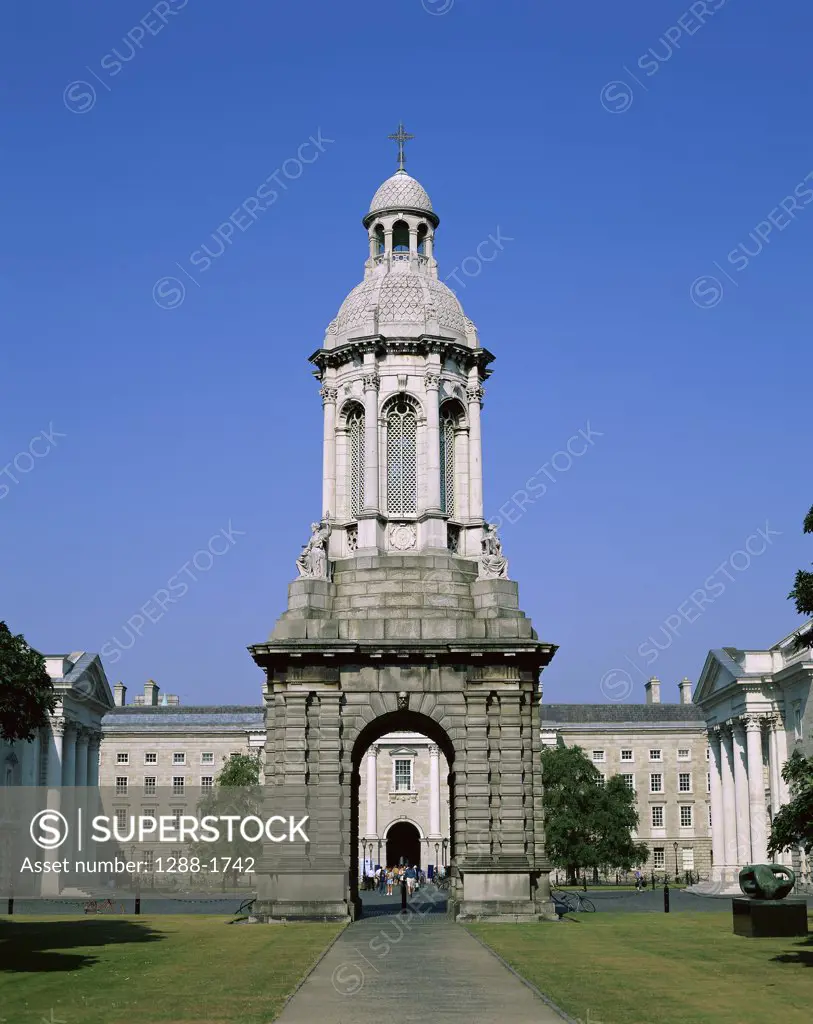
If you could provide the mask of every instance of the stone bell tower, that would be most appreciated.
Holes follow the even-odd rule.
[[[358,767],[367,748],[385,733],[404,729],[424,733],[440,746],[450,767],[453,893],[449,908],[460,918],[527,919],[546,915],[551,909],[543,833],[539,719],[540,673],[557,649],[540,641],[523,611],[495,530],[484,523],[481,440],[483,385],[493,359],[452,291],[439,280],[434,237],[440,221],[424,188],[404,170],[403,143],[408,136],[399,127],[399,169],[379,187],[363,220],[369,247],[362,281],[348,295],[311,360],[320,383],[324,420],[322,516],[296,563],[299,576],[289,587],[288,605],[266,642],[250,647],[254,660],[266,670],[267,786],[294,787],[315,810],[308,862],[280,872],[271,860],[258,870],[259,914],[264,917],[353,917],[358,910]]]

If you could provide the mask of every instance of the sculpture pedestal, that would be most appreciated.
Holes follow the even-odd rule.
[[[806,899],[758,900],[744,897],[732,899],[733,923],[734,934],[750,937],[784,937],[807,936],[808,932],[807,913],[807,903]]]

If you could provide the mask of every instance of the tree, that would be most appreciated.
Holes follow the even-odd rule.
[[[542,779],[544,791],[546,850],[554,866],[565,868],[571,880],[576,878],[581,868],[628,870],[646,860],[648,853],[646,845],[632,841],[632,830],[637,826],[639,818],[635,805],[635,796],[620,776],[612,776],[603,787],[600,773],[580,747],[549,747],[542,750]]]
[[[262,805],[262,792],[259,783],[261,763],[259,755],[235,754],[227,759],[215,779],[212,790],[203,794],[198,804],[198,817],[210,816],[222,817],[233,815],[241,819],[259,815]],[[243,862],[244,872],[246,858],[256,857],[256,844],[251,844],[236,832],[230,842],[224,829],[219,840],[213,843],[198,842],[190,845],[190,853],[200,858],[203,864],[210,865],[215,858],[220,868],[221,887],[224,891],[230,875],[234,884],[242,869],[231,866],[235,860]],[[223,871],[222,866],[227,858],[231,863],[227,870]]]
[[[46,670],[44,658],[27,644],[22,634],[13,635],[4,621],[0,621],[0,738],[10,741],[32,739],[37,728],[48,724],[49,716],[56,706],[57,699],[52,682]]]
[[[793,588],[787,598],[794,600],[798,614],[809,616],[813,615],[813,573],[799,569],[796,574]],[[813,647],[813,629],[797,637],[797,647]],[[812,505],[803,522],[803,530],[805,534],[813,533],[813,507]]]
[[[808,855],[813,851],[813,758],[806,758],[796,749],[782,769],[782,777],[789,785],[791,796],[790,802],[780,808],[773,818],[768,845],[768,854],[773,857],[777,852],[801,846]]]

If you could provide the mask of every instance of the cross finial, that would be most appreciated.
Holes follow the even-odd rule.
[[[407,133],[404,127],[403,123],[399,123],[399,127],[397,132],[388,136],[389,139],[397,142],[399,147],[399,163],[398,170],[404,170],[405,162],[405,142],[414,139],[414,135]]]

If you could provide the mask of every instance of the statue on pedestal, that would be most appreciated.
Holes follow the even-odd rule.
[[[497,524],[484,523],[483,529],[484,533],[482,544],[482,553],[478,560],[478,579],[507,579],[508,562],[502,554],[502,545],[497,533]]]
[[[311,523],[311,537],[296,561],[299,577],[326,580],[330,580],[330,566],[327,556],[328,541],[331,533],[331,527],[327,516],[318,523]]]

